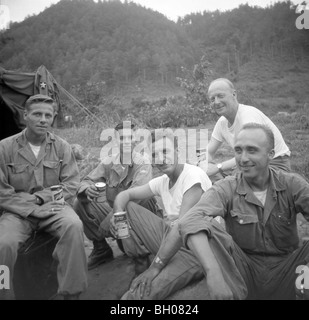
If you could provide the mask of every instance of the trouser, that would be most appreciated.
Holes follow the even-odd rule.
[[[208,217],[197,219],[196,216],[188,216],[180,222],[179,229],[185,245],[188,237],[199,232],[207,232],[210,246],[220,266],[225,279],[233,292],[240,289],[240,292],[245,292],[242,284],[236,281],[235,275],[239,274],[244,281],[247,292],[247,299],[271,299],[292,300],[296,299],[295,282],[297,275],[295,272],[297,266],[309,264],[309,242],[297,249],[293,253],[283,256],[274,256],[252,255],[247,254],[234,242],[232,238],[215,220]]]
[[[19,247],[29,238],[34,230],[43,230],[51,234],[59,239],[53,253],[53,257],[58,263],[57,273],[58,283],[58,293],[63,295],[70,294],[77,294],[86,290],[87,286],[87,260],[84,247],[83,228],[81,221],[71,207],[66,204],[62,211],[51,217],[46,219],[38,220],[36,224],[17,215],[9,213],[4,213],[0,218],[0,265],[5,265],[9,267],[11,277],[13,276],[14,266],[17,259],[18,251]]]
[[[98,202],[94,201],[90,202],[84,198],[77,198],[74,202],[73,207],[75,211],[78,215],[82,221],[84,226],[84,231],[87,238],[92,241],[102,241],[106,237],[112,236],[109,230],[110,220],[113,214],[112,209],[106,201],[102,202]],[[151,211],[157,215],[162,216],[161,210],[157,207],[155,199],[153,198],[141,202],[142,206],[147,208]]]
[[[123,240],[124,249],[128,256],[135,257],[142,257],[151,254],[156,255],[164,238],[166,237],[171,227],[166,222],[143,207],[130,201],[127,206],[127,213],[130,226],[130,238]],[[192,252],[182,247],[163,269],[160,273],[153,281],[151,287],[151,291],[149,296],[144,296],[143,299],[164,299],[173,293],[196,280],[202,279],[204,275],[202,268],[195,257]],[[133,292],[127,291],[122,298],[122,300],[140,299],[140,286]]]

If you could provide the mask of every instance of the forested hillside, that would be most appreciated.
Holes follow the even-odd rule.
[[[9,69],[33,70],[43,63],[65,86],[101,81],[105,81],[109,85],[119,84],[137,79],[144,80],[154,80],[164,82],[170,81],[177,76],[182,65],[192,65],[198,58],[198,54],[193,43],[182,28],[166,18],[161,14],[132,3],[122,3],[118,1],[105,1],[96,3],[91,0],[63,0],[37,16],[31,17],[20,23],[13,24],[9,30],[1,35],[0,42],[0,64]]]
[[[225,76],[231,79],[245,93],[242,102],[255,98],[255,105],[269,108],[275,106],[272,110],[282,109],[287,104],[294,110],[309,101],[309,30],[296,28],[295,22],[299,15],[295,13],[296,6],[290,1],[278,2],[265,8],[242,5],[233,10],[224,12],[205,12],[188,14],[174,22],[159,13],[131,2],[80,0],[62,0],[38,15],[29,17],[20,23],[13,23],[7,31],[0,32],[0,66],[10,70],[35,71],[42,63],[62,85],[98,116],[110,117],[116,120],[130,115],[151,126],[182,125],[196,125],[204,122],[205,107],[207,103],[206,87],[208,81],[212,78]],[[84,114],[75,114],[75,120],[84,121]],[[175,97],[180,93],[185,100]]]
[[[298,30],[295,25],[296,17],[295,8],[290,1],[277,3],[265,9],[243,5],[236,9],[222,13],[218,11],[189,14],[174,23],[161,14],[131,2],[109,1],[100,1],[96,3],[91,0],[62,0],[37,16],[33,16],[20,23],[13,23],[9,30],[0,34],[0,64],[8,69],[31,71],[43,63],[67,89],[72,85],[103,81],[112,86],[135,81],[152,80],[163,83],[173,82],[180,73],[181,66],[190,67],[197,63],[202,55],[206,54],[216,73],[238,73],[240,67],[258,56],[280,57],[287,55],[301,61],[309,52],[309,41],[308,30]]]

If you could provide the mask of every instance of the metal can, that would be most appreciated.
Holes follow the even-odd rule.
[[[103,182],[97,182],[96,184],[95,182],[95,186],[98,192],[99,191],[101,193],[105,190],[106,184]],[[106,198],[106,197],[103,196],[105,195],[100,195],[94,200],[97,202],[104,202]]]
[[[50,189],[52,191],[53,195],[53,201],[59,202],[60,203],[64,203],[63,191],[63,187],[60,185],[53,185],[55,186],[51,186]]]
[[[100,192],[104,191],[106,184],[103,182],[99,182],[95,183],[95,186],[99,192]]]
[[[130,237],[129,230],[128,222],[127,218],[126,211],[122,211],[124,212],[120,212],[114,213],[114,220],[117,230],[117,238],[120,239],[124,239]]]

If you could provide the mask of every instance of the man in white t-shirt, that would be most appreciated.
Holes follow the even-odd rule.
[[[156,256],[148,269],[133,280],[130,290],[121,299],[164,299],[176,291],[184,287],[193,281],[203,278],[203,272],[192,252],[182,247],[174,252],[175,244],[181,243],[177,225],[179,220],[197,203],[204,192],[211,187],[211,181],[203,170],[193,165],[178,162],[177,141],[172,133],[158,128],[152,136],[152,148],[153,164],[164,174],[153,179],[147,184],[121,192],[116,198],[114,204],[114,212],[127,211],[130,228],[130,237],[122,240],[125,251],[130,257],[146,257],[152,254]],[[160,196],[164,205],[165,215],[163,219],[156,216],[146,209],[132,201],[146,199],[155,196]],[[115,224],[112,217],[111,224],[111,233],[116,236]]]
[[[215,154],[224,141],[233,148],[235,138],[245,123],[257,123],[268,126],[274,134],[275,140],[275,155],[269,166],[286,171],[290,171],[290,151],[283,138],[279,130],[273,122],[263,113],[255,107],[239,104],[236,91],[232,83],[228,79],[222,78],[212,81],[207,92],[214,112],[220,117],[216,124],[212,134],[211,139],[208,145],[208,163],[205,161],[200,162],[199,166],[206,171],[209,177],[213,177],[215,175],[232,169],[236,167],[236,163],[235,158],[230,159],[221,163],[214,164],[213,161]]]

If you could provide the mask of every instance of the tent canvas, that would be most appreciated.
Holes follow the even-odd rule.
[[[27,73],[15,71],[8,71],[1,67],[0,68],[0,140],[19,132],[26,127],[23,117],[25,101],[31,96],[39,93],[51,96],[57,103],[56,109],[58,114],[61,113],[59,93],[59,86],[56,81],[47,69],[43,65],[38,68],[36,72],[31,73]]]

